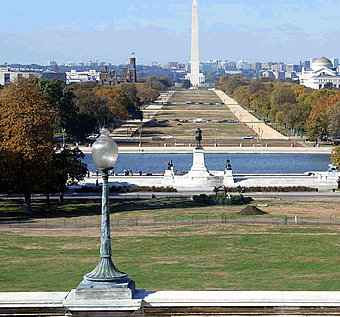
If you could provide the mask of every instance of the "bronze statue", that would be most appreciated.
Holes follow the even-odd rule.
[[[167,167],[168,171],[169,169],[170,171],[173,166],[172,160],[171,159],[168,163]]]
[[[197,142],[196,147],[201,148],[202,146],[201,147],[202,135],[202,130],[198,127],[195,133],[195,138]]]

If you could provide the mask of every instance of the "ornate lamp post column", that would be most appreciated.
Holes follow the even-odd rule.
[[[92,289],[116,290],[123,295],[118,297],[132,297],[135,285],[133,281],[124,273],[119,271],[112,262],[111,255],[110,219],[109,204],[108,170],[112,169],[118,157],[118,148],[116,143],[109,135],[108,129],[102,128],[100,136],[92,146],[92,158],[98,169],[102,170],[103,185],[102,188],[102,210],[101,233],[100,259],[98,265],[92,272],[85,274],[82,281],[77,288],[77,291]]]

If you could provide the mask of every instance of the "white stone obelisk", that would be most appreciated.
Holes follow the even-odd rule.
[[[198,15],[198,6],[196,0],[193,0],[192,8],[191,39],[191,69],[190,74],[189,74],[185,77],[191,81],[191,85],[194,87],[200,86],[201,82],[204,82],[204,76],[199,71],[199,65],[200,67],[199,58],[199,38]]]

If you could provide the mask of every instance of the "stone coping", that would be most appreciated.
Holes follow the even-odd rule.
[[[20,292],[0,293],[0,312],[2,309],[29,308],[63,308],[66,310],[81,310],[96,309],[125,310],[134,311],[144,307],[242,307],[340,307],[340,292],[322,291],[214,291],[165,291],[147,292],[143,290],[138,290],[134,299],[126,300],[105,299],[95,298],[91,300],[75,300],[74,294],[75,290],[69,292]]]

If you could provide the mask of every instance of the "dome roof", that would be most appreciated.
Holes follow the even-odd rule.
[[[328,59],[324,57],[319,58],[315,59],[313,63],[312,64],[312,68],[315,72],[316,71],[323,68],[333,68],[333,66],[332,62]]]

